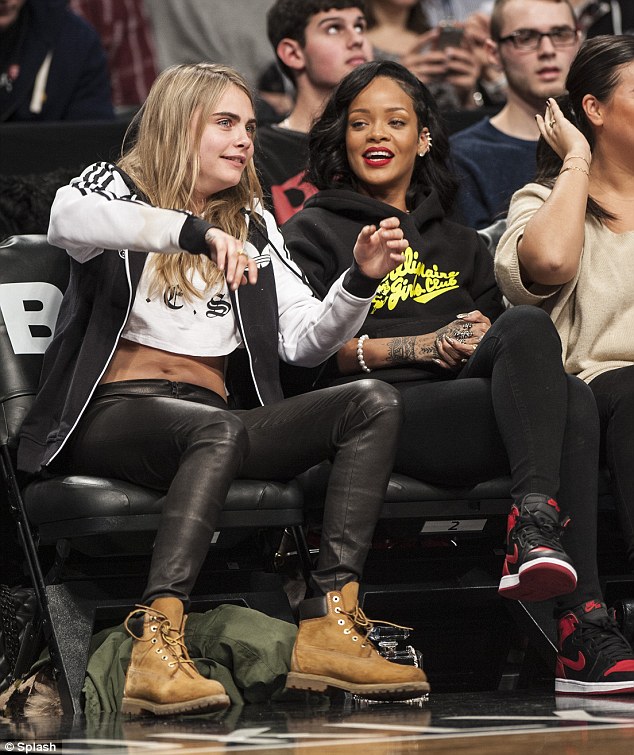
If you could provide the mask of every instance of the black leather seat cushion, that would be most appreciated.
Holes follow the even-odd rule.
[[[71,540],[78,549],[86,552],[107,551],[124,542],[126,533],[154,532],[157,528],[163,501],[163,493],[118,480],[72,475],[31,482],[24,491],[24,501],[30,521],[36,526],[42,542],[53,542],[60,538]],[[297,482],[281,483],[272,481],[236,480],[232,485],[218,523],[219,529],[297,526],[303,523],[304,505],[302,492]],[[90,538],[91,545],[80,547],[79,540]]]

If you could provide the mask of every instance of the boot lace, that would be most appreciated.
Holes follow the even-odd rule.
[[[373,644],[369,639],[369,635],[376,624],[387,626],[407,631],[412,631],[412,628],[387,621],[381,620],[380,621],[369,619],[361,608],[357,602],[353,611],[346,611],[342,608],[339,608],[339,612],[349,618],[357,630],[363,637],[362,647],[367,643]]]
[[[157,649],[157,653],[164,649],[169,651],[174,660],[167,664],[171,667],[177,664],[194,666],[193,660],[189,659],[184,639],[184,633],[179,633],[173,628],[169,619],[162,613],[144,605],[137,604],[134,611],[127,616],[124,623],[124,627],[135,640],[155,643],[159,640],[155,637],[147,639],[140,638],[129,626],[129,621],[138,619],[138,617],[147,614],[152,622],[157,622],[158,626],[157,632],[163,643],[163,647]],[[168,656],[163,656],[163,660],[168,660]],[[169,636],[171,631],[175,636]]]
[[[618,628],[614,619],[608,616],[595,623],[580,621],[578,627],[581,637],[581,642],[589,647],[592,653],[597,655],[602,654],[610,661],[615,663],[622,660],[632,660],[634,656],[631,647]]]
[[[520,544],[529,548],[544,546],[556,551],[563,551],[560,541],[561,534],[569,521],[569,517],[560,523],[544,522],[543,518],[538,516],[532,512],[527,512],[520,515],[516,520],[517,536]]]

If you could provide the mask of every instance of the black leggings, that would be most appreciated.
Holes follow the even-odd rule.
[[[55,471],[117,478],[166,492],[144,599],[145,604],[161,596],[173,596],[187,602],[206,553],[232,479],[237,478],[288,480],[326,458],[333,461],[325,503],[319,559],[312,577],[312,590],[324,593],[359,579],[383,501],[392,466],[402,415],[399,393],[391,386],[374,380],[363,380],[344,386],[324,389],[247,411],[231,411],[216,393],[196,386],[164,380],[135,380],[100,385],[56,466]]]
[[[565,373],[562,364],[560,339],[548,315],[536,307],[518,306],[505,311],[491,327],[468,362],[455,379],[399,384],[405,416],[395,464],[396,471],[436,484],[468,485],[511,473],[513,499],[518,500],[528,493],[541,493],[553,497],[572,521],[561,540],[579,573],[576,591],[557,600],[563,610],[600,595],[596,561],[597,479],[599,443],[598,415],[592,393],[582,381]]]
[[[631,445],[634,441],[634,366],[629,366],[608,371],[594,378],[589,384],[597,403],[601,426],[601,458],[606,463],[611,474],[612,488],[627,549],[629,561],[634,567],[634,456]]]

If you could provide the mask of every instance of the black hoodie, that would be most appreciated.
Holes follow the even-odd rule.
[[[398,217],[410,246],[406,252],[406,262],[386,277],[379,287],[368,316],[360,332],[373,337],[408,336],[430,333],[454,320],[458,314],[478,309],[493,321],[503,310],[501,295],[495,283],[492,257],[476,231],[446,219],[437,192],[433,189],[426,191],[410,214],[348,189],[322,190],[309,199],[303,209],[284,224],[283,233],[290,254],[306,274],[309,282],[319,296],[323,297],[333,281],[350,266],[354,244],[362,227],[392,216]],[[392,382],[415,379],[430,370],[426,367],[376,371],[376,376]],[[439,374],[432,366],[431,372]]]
[[[333,281],[350,266],[354,244],[362,227],[392,216],[398,217],[410,246],[406,253],[406,262],[387,276],[380,285],[363,330],[373,337],[396,335],[417,335],[431,332],[453,320],[458,313],[478,309],[494,320],[502,311],[501,296],[494,279],[492,257],[476,231],[445,219],[436,190],[429,191],[410,214],[351,190],[338,189],[319,192],[307,201],[305,207],[283,226],[285,241],[292,256],[302,268],[315,291],[323,297]]]

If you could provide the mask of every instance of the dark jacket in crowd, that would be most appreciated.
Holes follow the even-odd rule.
[[[27,0],[14,24],[0,34],[0,121],[26,121],[101,120],[114,118],[106,56],[96,31],[82,19],[67,8],[67,0]]]

